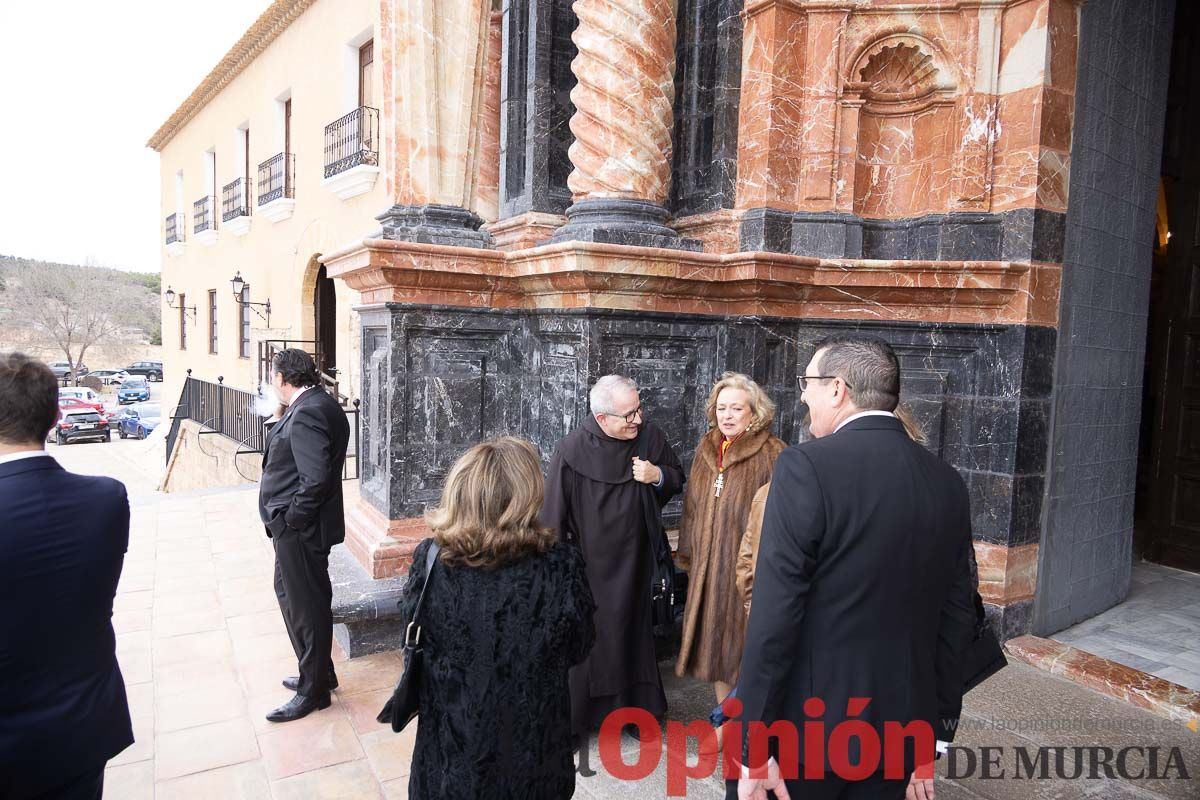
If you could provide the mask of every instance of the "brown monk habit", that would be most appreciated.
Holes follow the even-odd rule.
[[[645,436],[647,459],[663,471],[663,485],[655,491],[660,508],[681,490],[685,479],[681,463],[661,431],[649,422],[642,424],[637,440],[617,440],[606,435],[590,415],[581,426],[562,440],[556,448],[549,467],[542,523],[581,547],[596,608],[594,619],[597,638],[588,658],[569,673],[573,734],[582,736],[597,729],[609,711],[626,706],[637,706],[659,717],[666,712],[666,701],[655,657],[650,604],[650,549],[641,502],[642,491],[632,476],[633,457],[639,454],[639,441]]]

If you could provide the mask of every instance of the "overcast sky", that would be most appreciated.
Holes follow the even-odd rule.
[[[158,154],[145,147],[145,143],[268,5],[270,0],[151,0],[32,2],[0,0],[0,160],[0,254],[157,272],[160,268],[161,236]]]

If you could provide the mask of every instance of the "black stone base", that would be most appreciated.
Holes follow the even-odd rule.
[[[744,251],[767,251],[815,257],[896,260],[946,260],[959,261],[1034,260],[1058,263],[1062,261],[1065,215],[1040,209],[1018,209],[999,213],[960,213],[934,214],[899,220],[874,220],[841,213],[790,212],[761,208],[747,211],[741,223],[740,248]]]
[[[1032,622],[1033,598],[1002,606],[985,603],[984,607],[987,620],[1001,642],[1031,633]]]
[[[493,240],[489,233],[479,229],[484,221],[473,212],[460,207],[430,204],[417,206],[395,205],[376,218],[383,224],[383,238],[418,243],[479,248],[492,248]]]
[[[398,604],[406,578],[373,579],[346,549],[344,545],[338,545],[330,552],[329,569],[333,592],[334,637],[348,657],[352,658],[373,653],[400,649],[403,642],[403,627],[400,620]]]
[[[568,224],[560,227],[548,243],[577,241],[694,251],[700,251],[703,245],[697,240],[682,238],[676,231],[665,224],[668,218],[667,209],[647,201],[623,199],[592,199],[578,201],[567,209]]]

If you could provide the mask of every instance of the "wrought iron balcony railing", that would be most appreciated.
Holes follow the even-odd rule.
[[[258,168],[258,197],[257,204],[261,206],[281,198],[294,198],[294,183],[295,177],[294,154],[290,153],[280,153],[261,163]]]
[[[324,165],[324,176],[328,178],[358,165],[378,166],[378,146],[379,138],[377,109],[365,106],[356,109],[325,127]]]
[[[176,243],[181,243],[185,241],[185,221],[182,214],[172,214],[166,217],[165,230],[165,243],[169,245]]]
[[[250,215],[250,205],[247,191],[248,187],[246,178],[239,178],[225,185],[222,190],[222,221],[229,221],[235,218]]]
[[[216,225],[214,215],[214,198],[211,196],[206,196],[194,202],[193,207],[193,232],[197,234],[209,230],[215,230]]]

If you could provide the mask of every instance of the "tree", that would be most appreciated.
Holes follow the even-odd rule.
[[[62,352],[75,373],[90,347],[119,337],[123,328],[137,322],[144,314],[140,306],[145,305],[147,292],[137,284],[113,281],[105,270],[67,267],[33,262],[25,271],[10,275],[7,292],[11,298],[9,320],[24,328],[30,339],[40,340]]]

